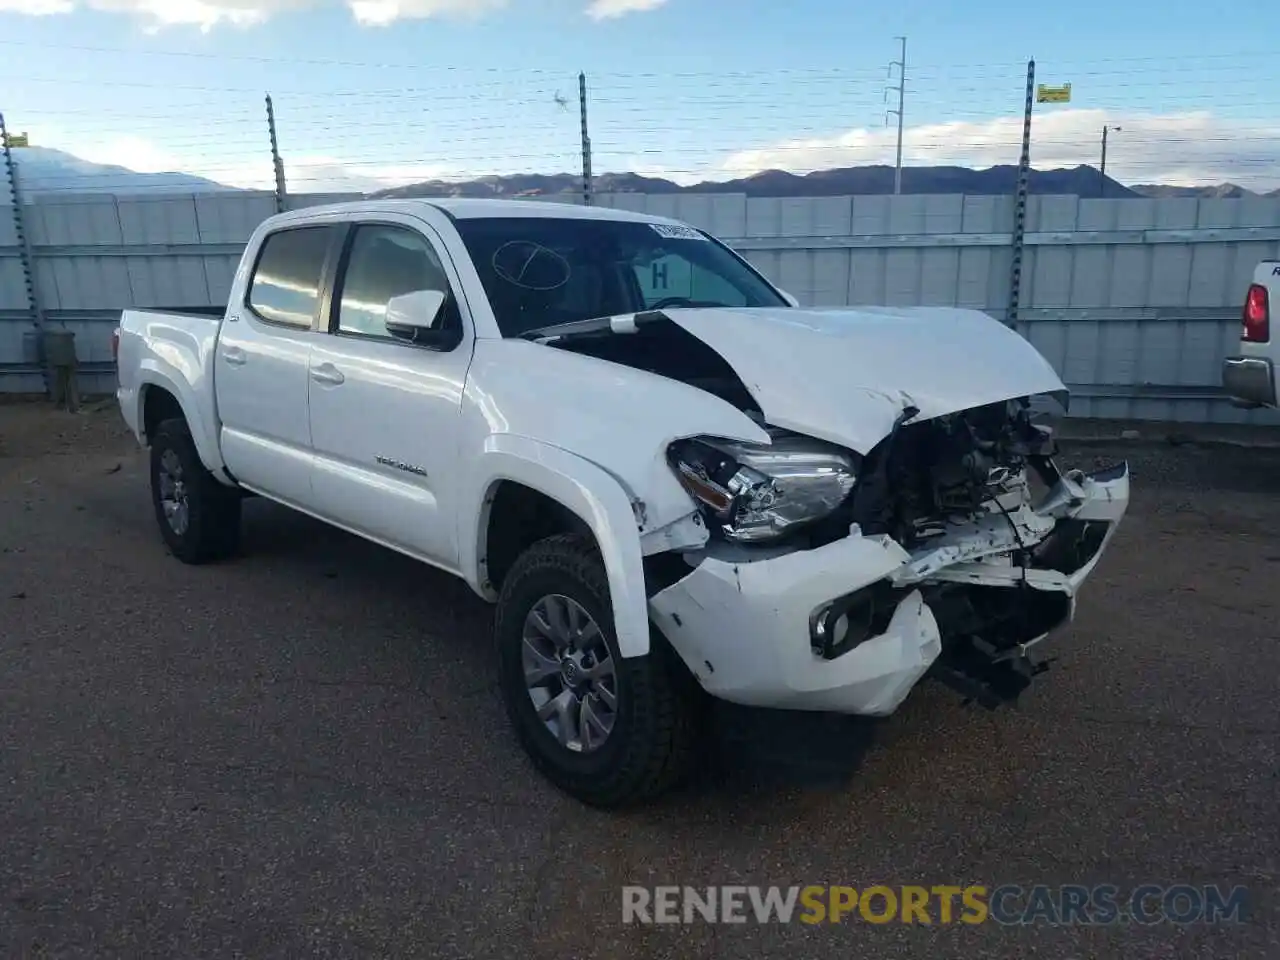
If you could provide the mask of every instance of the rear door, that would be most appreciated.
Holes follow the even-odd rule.
[[[474,343],[473,324],[458,296],[460,279],[437,233],[424,221],[408,215],[388,215],[352,224],[340,258],[327,328],[311,353],[309,395],[312,444],[315,454],[314,492],[318,513],[329,520],[454,572],[458,567],[458,550],[455,518],[459,470],[458,451],[462,395]],[[448,346],[424,346],[391,336],[385,324],[386,304],[392,297],[420,290],[438,290],[447,296],[441,325],[457,334]]]
[[[235,477],[246,486],[304,509],[313,509],[311,435],[307,404],[310,353],[316,339],[326,270],[331,268],[341,239],[341,227],[328,224],[282,228],[265,236],[246,286],[243,301],[231,303],[218,340],[214,372],[223,459]]]

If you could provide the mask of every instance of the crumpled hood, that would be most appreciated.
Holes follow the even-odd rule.
[[[977,310],[927,307],[873,309],[728,308],[674,309],[662,311],[673,321],[717,351],[736,371],[770,424],[834,442],[864,455],[888,434],[907,402],[920,409],[915,422],[1011,398],[1066,391],[1050,363],[1018,333]]]

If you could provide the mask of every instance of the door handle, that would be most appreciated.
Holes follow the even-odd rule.
[[[244,365],[247,361],[247,356],[245,352],[242,348],[233,346],[224,347],[223,354],[226,363],[234,365]]]
[[[329,385],[338,385],[343,383],[345,379],[344,375],[335,367],[329,363],[325,363],[311,370],[311,378],[318,383]]]

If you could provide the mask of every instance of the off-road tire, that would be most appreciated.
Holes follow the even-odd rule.
[[[175,417],[161,422],[150,439],[150,478],[153,505],[162,536],[173,555],[187,564],[202,564],[228,558],[238,550],[241,525],[241,498],[238,491],[219,482],[203,465],[185,421]],[[188,507],[188,522],[184,533],[176,533],[165,514],[161,496],[162,461],[167,451],[175,453],[183,473]]]
[[[607,578],[599,551],[591,537],[557,534],[526,549],[504,579],[496,610],[495,627],[501,690],[508,715],[521,744],[539,771],[564,792],[591,806],[603,808],[631,807],[654,799],[679,783],[690,769],[695,745],[695,724],[699,700],[695,682],[656,630],[649,655],[622,660],[618,651]],[[538,601],[551,593],[570,597],[587,610],[600,629],[616,668],[619,704],[616,723],[606,742],[595,752],[576,753],[561,745],[537,715],[525,683],[522,655],[525,616]]]

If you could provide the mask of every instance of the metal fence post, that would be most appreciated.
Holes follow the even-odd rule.
[[[586,80],[584,71],[579,73],[579,87],[581,130],[581,143],[583,178],[583,199],[584,205],[593,205],[593,193],[591,151],[591,145],[588,133]]]
[[[1016,327],[1018,319],[1025,234],[1026,212],[1029,185],[1031,129],[1034,94],[1035,60],[1030,59],[1027,66],[1026,92],[1023,133],[1016,191],[1012,239],[1010,283],[1006,322],[1011,327]]]
[[[265,98],[268,128],[272,158],[275,187],[274,192],[275,207],[277,213],[284,212],[287,196],[285,175],[283,163],[279,152],[277,131],[272,98],[268,93]]]
[[[43,337],[44,317],[40,304],[34,268],[34,255],[25,226],[21,190],[17,166],[13,156],[3,115],[0,111],[0,142],[8,183],[11,205],[11,211],[18,247],[29,318],[35,330],[39,351],[43,356]],[[51,385],[46,364],[41,364],[46,393],[50,393]]]

